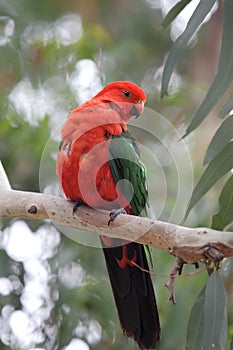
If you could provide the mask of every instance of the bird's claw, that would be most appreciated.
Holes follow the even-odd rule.
[[[83,204],[83,201],[80,199],[79,199],[74,203],[73,208],[73,215],[75,213],[79,206]]]
[[[126,214],[126,210],[123,208],[119,208],[117,209],[112,209],[109,215],[110,217],[110,218],[108,222],[108,227],[110,224],[110,223],[114,221],[118,215],[122,214]]]

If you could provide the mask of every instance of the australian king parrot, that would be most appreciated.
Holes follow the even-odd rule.
[[[123,209],[129,214],[139,216],[145,215],[148,199],[145,168],[140,158],[139,148],[127,129],[127,123],[131,118],[138,117],[143,111],[146,98],[145,92],[137,85],[130,82],[119,81],[108,84],[93,98],[76,108],[69,114],[61,132],[62,140],[57,159],[56,169],[60,185],[67,199],[74,201],[74,211],[82,203],[94,208],[111,210],[110,221]],[[155,349],[160,336],[160,327],[158,311],[144,246],[135,242],[129,242],[123,239],[114,239],[106,237],[101,237],[102,246],[122,330],[125,335],[134,339],[141,349]]]

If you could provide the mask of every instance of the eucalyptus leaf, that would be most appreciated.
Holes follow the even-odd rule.
[[[218,230],[222,230],[233,221],[233,174],[228,181],[226,183],[220,195],[219,200],[220,211],[215,215],[214,215],[212,219],[212,223],[211,227],[214,229]]]
[[[212,8],[217,0],[206,0],[204,1],[200,1],[192,15],[184,31],[173,44],[171,48],[163,70],[162,82],[161,93],[161,97],[168,94],[168,87],[171,76],[186,47],[187,47],[189,41]]]
[[[205,119],[208,114],[222,97],[231,84],[233,80],[233,42],[232,38],[233,26],[232,16],[233,10],[233,0],[226,0],[222,3],[224,4],[223,11],[223,23],[222,42],[217,73],[207,94],[205,98],[196,112],[187,129],[185,135],[189,134],[191,132],[200,125],[201,122]]]
[[[182,0],[180,1],[174,5],[165,17],[162,23],[163,28],[166,28],[177,16],[185,7],[188,3],[192,1],[193,0]]]
[[[188,350],[199,350],[202,348],[203,342],[204,317],[204,313],[205,291],[205,287],[204,287],[199,294],[192,308],[189,319],[188,323],[186,339],[186,345],[185,349]]]
[[[233,110],[233,95],[231,95],[225,102],[219,113],[220,118],[224,118],[227,115]]]
[[[204,165],[205,165],[211,161],[226,145],[233,137],[233,115],[224,120],[223,122],[215,134],[210,143],[206,152],[204,160]]]
[[[225,295],[225,291],[223,283],[219,271],[214,271],[209,277],[206,287],[205,293],[204,314],[204,322],[203,345],[203,350],[223,350],[221,346],[221,333],[223,330],[223,326],[224,322],[226,301]]]
[[[225,302],[224,313],[222,325],[222,328],[220,334],[220,340],[219,338],[220,344],[220,348],[223,350],[225,350],[226,349],[227,341],[228,322],[227,307]]]
[[[229,142],[225,147],[210,163],[202,175],[199,181],[194,189],[193,193],[185,215],[184,220],[185,220],[193,207],[211,187],[224,175],[233,168],[233,142]]]

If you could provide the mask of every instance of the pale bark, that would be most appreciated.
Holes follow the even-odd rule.
[[[20,218],[38,220],[50,219],[55,223],[61,225],[79,229],[90,232],[94,234],[126,239],[130,241],[135,241],[155,247],[181,258],[186,262],[191,263],[208,258],[215,260],[215,252],[216,254],[216,261],[219,257],[233,257],[233,232],[224,232],[215,230],[208,228],[190,228],[147,218],[121,214],[108,227],[109,213],[110,212],[95,210],[85,206],[80,206],[77,211],[73,214],[73,203],[62,198],[39,193],[12,190],[3,167],[0,162],[0,217],[7,218]]]

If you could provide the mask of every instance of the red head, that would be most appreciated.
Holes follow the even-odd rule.
[[[70,136],[75,130],[78,135],[91,127],[93,128],[101,125],[114,124],[123,124],[125,130],[127,122],[133,117],[138,117],[143,111],[146,100],[146,94],[140,87],[133,83],[124,81],[112,82],[106,86],[96,95],[90,100],[73,110],[67,118],[68,120],[64,126],[62,132],[63,139]],[[89,111],[92,113],[81,113],[84,111]],[[91,112],[95,110],[95,114]],[[76,138],[78,137],[76,133]]]
[[[136,117],[140,115],[143,111],[144,107],[144,103],[146,102],[146,95],[144,91],[140,87],[133,83],[124,81],[118,81],[109,84],[102,89],[96,96],[94,96],[92,100],[97,100],[101,103],[111,103],[112,107],[118,110],[123,115],[128,119],[134,116]]]

